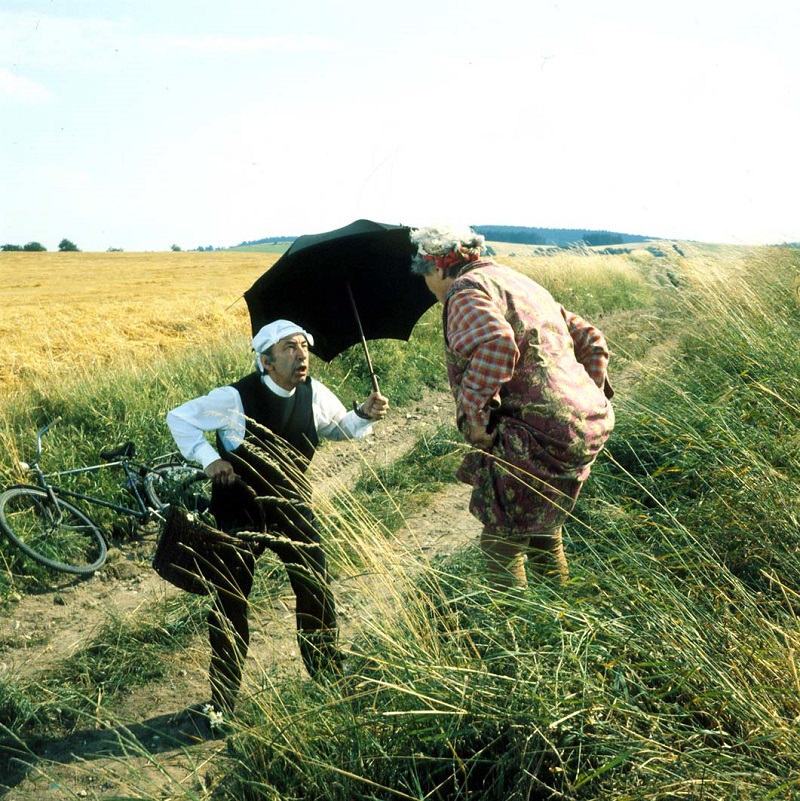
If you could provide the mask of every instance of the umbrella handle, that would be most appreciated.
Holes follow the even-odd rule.
[[[352,407],[355,414],[362,419],[371,420],[369,416],[362,411],[362,405],[357,401],[353,401],[353,405]]]
[[[351,305],[358,328],[360,337],[374,392],[379,393],[380,391],[377,378],[373,367],[366,340],[353,294],[349,281],[345,283],[346,285]]]

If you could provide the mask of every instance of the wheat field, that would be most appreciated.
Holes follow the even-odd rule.
[[[0,252],[0,299],[3,309],[0,330],[4,351],[0,380],[7,398],[26,384],[55,376],[76,377],[122,363],[141,363],[170,352],[185,349],[208,338],[240,332],[244,343],[249,339],[250,327],[243,292],[278,259],[277,254],[220,252],[91,253],[75,252],[54,253]]]
[[[56,378],[81,379],[121,364],[145,364],[151,360],[215,338],[241,334],[244,352],[250,337],[250,326],[243,294],[261,274],[273,265],[280,255],[258,252],[219,251],[187,252],[104,253],[62,252],[0,252],[0,299],[3,310],[0,331],[5,357],[0,367],[0,384],[7,399],[26,385]],[[574,286],[583,276],[631,274],[631,264],[625,257],[602,255],[586,256],[564,253],[554,258],[505,251],[501,246],[497,259],[551,285],[567,298],[575,291],[562,278],[570,275]]]

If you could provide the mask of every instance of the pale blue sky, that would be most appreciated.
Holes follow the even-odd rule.
[[[0,0],[0,244],[38,241],[53,251],[65,236],[87,251],[118,247],[128,251],[234,245],[244,240],[330,230],[360,217],[419,226],[439,218],[468,223],[599,229],[714,242],[767,243],[800,240],[800,145],[800,5],[794,0],[678,0],[656,4],[633,0],[507,0],[279,1],[259,0]]]

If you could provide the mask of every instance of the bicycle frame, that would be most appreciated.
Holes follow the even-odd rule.
[[[103,507],[124,515],[143,520],[156,512],[146,505],[135,479],[138,475],[138,471],[133,469],[140,466],[127,460],[120,460],[111,462],[79,468],[48,473],[42,473],[39,477],[42,488],[59,496],[84,501],[93,505]],[[51,478],[93,472],[122,466],[126,477],[126,483],[137,502],[137,508],[132,508],[60,486],[49,483]]]
[[[137,479],[150,468],[145,465],[123,457],[115,460],[89,466],[45,473],[39,463],[42,456],[42,438],[49,428],[62,418],[58,417],[37,433],[37,455],[35,460],[26,467],[35,474],[39,487],[48,493],[53,502],[57,504],[57,498],[74,499],[111,510],[117,513],[143,521],[152,516],[162,517],[158,511],[150,507],[142,496]],[[97,472],[121,467],[125,477],[126,485],[132,493],[137,503],[137,508],[129,507],[91,495],[51,483],[51,479],[66,476]]]

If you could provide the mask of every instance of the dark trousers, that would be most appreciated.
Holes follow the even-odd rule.
[[[248,599],[252,589],[256,558],[267,548],[277,554],[285,566],[296,600],[296,619],[298,643],[305,667],[314,679],[326,671],[338,671],[338,659],[335,600],[329,585],[326,560],[312,511],[307,504],[289,504],[277,499],[260,499],[255,513],[250,502],[242,503],[240,487],[229,488],[215,485],[212,492],[212,509],[220,529],[230,533],[240,530],[267,532],[267,540],[244,547],[230,548],[220,558],[219,580],[215,578],[216,596],[208,617],[211,652],[210,678],[212,689],[212,702],[217,709],[231,711],[241,683],[242,668],[249,646]]]

